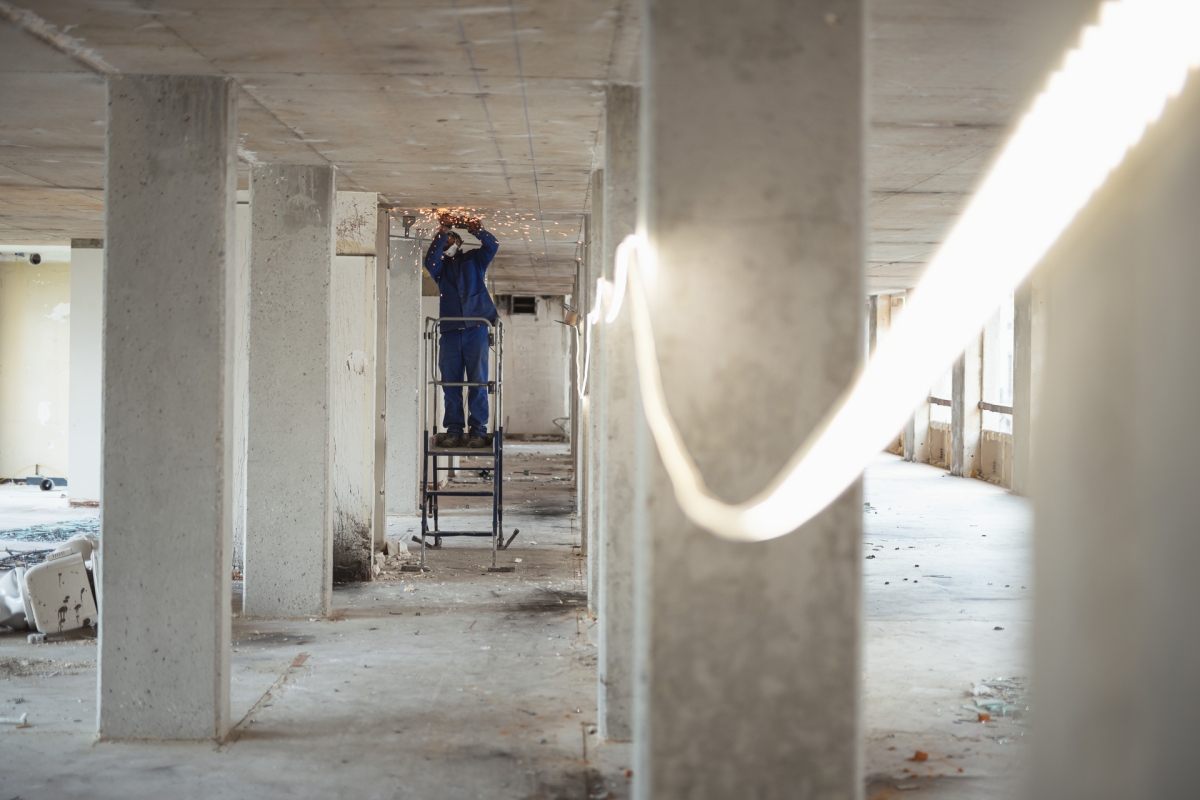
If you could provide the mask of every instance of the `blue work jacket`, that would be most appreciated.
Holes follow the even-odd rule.
[[[481,230],[476,235],[482,246],[469,251],[460,250],[454,256],[444,256],[444,250],[448,237],[445,233],[435,236],[425,256],[425,267],[439,287],[441,317],[482,317],[495,322],[498,318],[498,312],[487,289],[485,279],[487,269],[498,249],[498,243],[494,236],[485,230]],[[448,323],[441,327],[441,331],[460,330],[475,324],[463,323]]]

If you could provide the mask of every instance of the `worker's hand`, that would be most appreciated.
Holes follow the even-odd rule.
[[[476,234],[483,230],[483,227],[479,219],[475,218],[467,221],[467,230],[472,234]]]

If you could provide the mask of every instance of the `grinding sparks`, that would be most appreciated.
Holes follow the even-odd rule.
[[[1200,65],[1200,3],[1195,0],[1121,0],[1103,5],[1099,23],[1084,30],[1078,48],[1070,52],[1022,120],[958,222],[929,265],[905,311],[852,388],[765,489],[746,502],[730,506],[710,493],[670,414],[661,380],[646,296],[657,258],[652,243],[642,234],[627,237],[618,250],[612,287],[602,280],[597,287],[597,305],[588,316],[588,325],[598,324],[601,300],[608,290],[606,322],[616,320],[628,289],[640,386],[647,423],[681,508],[692,522],[725,539],[744,542],[769,540],[785,535],[812,519],[855,482],[872,459],[900,430],[928,390],[1004,299],[1031,271],[1188,80],[1189,71]]]
[[[408,228],[409,238],[427,241],[432,238],[440,226],[439,216],[443,214],[467,218],[479,218],[487,229],[499,238],[507,260],[488,271],[492,292],[510,293],[512,289],[508,287],[521,278],[512,276],[512,272],[520,268],[513,262],[513,256],[528,260],[537,293],[554,295],[570,293],[570,286],[579,258],[579,232],[558,232],[560,236],[569,238],[568,242],[559,242],[569,248],[559,247],[555,253],[538,255],[542,248],[533,249],[532,231],[540,224],[538,214],[516,210],[504,211],[466,206],[397,207],[392,206],[393,219],[403,215],[416,217]],[[415,255],[415,265],[421,269],[423,254]],[[547,220],[546,225],[558,226],[562,223]],[[570,256],[566,255],[568,248],[574,251]],[[582,229],[582,222],[572,227]]]

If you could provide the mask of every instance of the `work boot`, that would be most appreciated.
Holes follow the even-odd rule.
[[[460,435],[447,432],[445,433],[440,433],[435,436],[435,446],[446,448],[458,448],[463,446],[463,441]]]
[[[485,436],[472,434],[470,437],[467,446],[471,448],[485,448],[489,446],[488,440]]]

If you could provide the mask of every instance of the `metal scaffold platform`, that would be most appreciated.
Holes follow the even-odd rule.
[[[492,564],[489,570],[495,572],[513,572],[515,567],[497,567],[497,552],[508,548],[517,531],[505,542],[503,530],[503,426],[496,423],[503,419],[503,323],[475,317],[430,317],[425,320],[426,374],[425,387],[422,393],[422,431],[421,533],[412,538],[421,545],[420,564],[414,570],[426,571],[426,550],[442,548],[443,537],[491,537]],[[486,447],[447,447],[439,444],[439,409],[442,405],[442,387],[484,387],[494,401],[489,418]],[[438,374],[439,352],[442,324],[462,322],[488,325],[488,344],[492,379],[484,382],[444,381]],[[485,530],[444,530],[440,528],[439,505],[442,497],[490,497],[492,506],[491,527]],[[491,489],[442,488],[449,485],[449,474],[463,468],[454,464],[455,457],[490,460],[491,467],[471,466],[490,485]],[[441,479],[443,474],[447,476],[445,483]]]

